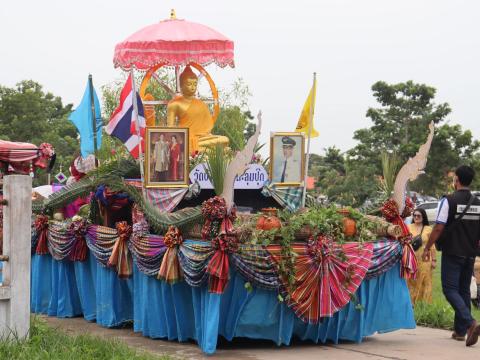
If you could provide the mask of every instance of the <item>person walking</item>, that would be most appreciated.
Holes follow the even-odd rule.
[[[417,279],[408,279],[408,286],[410,293],[412,304],[422,301],[428,303],[432,303],[432,280],[433,270],[436,266],[436,252],[432,249],[430,261],[426,262],[419,262],[417,270]],[[414,238],[419,237],[421,240],[421,245],[415,252],[417,257],[420,257],[427,243],[433,228],[429,224],[427,215],[424,209],[418,208],[413,211],[413,223],[408,225],[409,230]]]
[[[469,186],[474,178],[475,172],[471,167],[463,165],[456,169],[454,179],[455,193],[442,198],[438,204],[436,222],[422,256],[422,261],[430,261],[432,257],[433,245],[438,242],[438,247],[442,252],[441,277],[443,293],[455,312],[453,340],[466,340],[466,346],[471,346],[477,343],[480,333],[480,326],[471,314],[470,285],[475,259],[479,251],[480,217],[480,200],[470,193]]]

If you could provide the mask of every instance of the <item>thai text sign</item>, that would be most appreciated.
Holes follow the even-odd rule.
[[[258,189],[262,188],[264,184],[268,179],[268,175],[266,171],[263,166],[256,164],[250,164],[244,174],[236,177],[234,185],[234,189]],[[201,189],[213,189],[213,186],[206,172],[204,167],[207,164],[199,164],[190,171],[189,179],[192,183],[197,182],[200,184]]]

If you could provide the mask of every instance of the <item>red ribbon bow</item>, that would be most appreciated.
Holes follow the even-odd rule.
[[[167,232],[164,237],[164,243],[167,247],[161,263],[157,278],[164,279],[167,283],[172,284],[179,281],[183,277],[183,273],[178,260],[178,248],[183,242],[183,238],[179,229],[174,226],[170,226]]]
[[[180,231],[177,227],[173,226],[170,226],[167,232],[164,237],[164,243],[168,248],[172,248],[181,245],[183,242],[183,238]]]
[[[238,241],[235,234],[233,223],[236,217],[236,213],[234,207],[228,215],[225,200],[220,197],[216,196],[206,201],[202,206],[202,213],[206,219],[202,232],[202,237],[206,240],[212,238],[211,242],[212,248],[216,250],[209,262],[206,271],[210,274],[209,283],[209,291],[215,293],[223,293],[229,278],[229,254],[236,252],[238,249]],[[217,231],[218,221],[220,224]]]
[[[71,261],[85,261],[87,254],[87,246],[85,237],[87,230],[87,222],[83,219],[79,219],[74,221],[70,224],[69,229],[73,233],[75,238],[73,248],[70,253],[69,257]]]
[[[396,202],[392,199],[388,199],[382,206],[381,211],[387,221],[400,226],[402,230],[402,236],[398,239],[401,243],[403,247],[402,256],[401,276],[406,279],[415,279],[417,271],[417,262],[414,250],[411,245],[411,241],[412,237],[410,232],[400,215],[398,209]],[[409,209],[414,205],[410,202],[409,204],[407,197],[406,205],[404,213],[408,213]]]
[[[111,255],[108,261],[108,266],[115,266],[119,277],[121,278],[125,278],[131,275],[132,271],[132,259],[129,253],[127,242],[132,232],[132,227],[124,221],[116,223],[116,227],[118,234],[118,238],[116,242],[113,247]]]
[[[48,232],[49,220],[48,216],[44,215],[38,215],[35,220],[34,225],[35,229],[37,233],[37,244],[35,252],[39,255],[44,255],[48,254]]]

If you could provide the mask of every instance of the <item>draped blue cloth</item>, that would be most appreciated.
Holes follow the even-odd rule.
[[[33,254],[31,261],[31,313],[48,314],[49,305],[52,293],[52,264],[53,258],[49,255],[41,255]]]
[[[96,318],[96,291],[95,293],[96,286],[97,266],[97,262],[93,255],[88,252],[85,262],[73,262],[77,288],[80,299],[82,313],[85,319],[89,321],[94,321]]]
[[[406,283],[399,275],[399,262],[392,269],[376,278],[364,281],[357,292],[358,303],[352,302],[331,318],[325,318],[320,324],[310,324],[302,322],[286,304],[279,302],[276,292],[255,288],[250,292],[246,291],[244,279],[233,270],[228,285],[223,295],[209,293],[206,286],[198,288],[189,287],[185,282],[170,285],[143,274],[134,267],[134,306],[135,310],[134,330],[148,337],[182,341],[189,339],[195,339],[204,352],[211,354],[216,350],[218,335],[222,335],[228,340],[238,337],[273,340],[277,345],[289,345],[293,336],[316,342],[347,340],[359,342],[366,336],[379,332],[386,332],[404,328],[414,328],[415,324],[412,307]]]
[[[133,304],[132,299],[133,283],[133,279],[120,279],[115,271],[104,266],[97,262],[96,277],[96,291],[94,296],[96,296],[96,322],[105,327],[116,327],[121,325],[127,321],[133,320]]]
[[[71,317],[83,315],[85,319],[91,321],[95,320],[101,325],[107,327],[114,327],[133,319],[133,304],[132,299],[133,279],[121,280],[114,271],[99,264],[93,256],[89,253],[85,262],[72,262],[66,259],[61,261],[54,260],[50,255],[39,255],[33,254],[31,268],[32,279],[31,286],[31,312],[60,317]]]
[[[51,293],[50,302],[48,308],[48,315],[62,318],[73,317],[82,315],[82,311],[78,289],[77,287],[73,262],[66,260],[57,261],[54,258],[51,263]]]
[[[297,318],[292,310],[277,298],[277,292],[254,287],[249,293],[245,287],[245,280],[231,267],[230,280],[223,294],[209,293],[206,285],[199,287],[191,287],[184,281],[171,285],[140,272],[137,266],[133,267],[133,277],[127,280],[119,279],[114,271],[101,265],[90,254],[85,262],[56,261],[49,255],[32,255],[32,312],[43,313],[60,317],[76,316],[82,314],[89,320],[95,319],[100,325],[108,327],[118,326],[128,320],[133,320],[134,331],[149,337],[180,341],[195,340],[204,352],[210,354],[215,352],[219,334],[230,341],[235,337],[271,340],[278,345],[289,345],[293,337],[319,342],[347,340],[359,342],[365,337],[375,333],[392,331],[403,328],[414,328],[415,324],[411,302],[405,280],[400,277],[400,262],[382,275],[363,282],[356,293],[357,301],[353,301],[332,317],[323,319],[320,324],[308,324]]]

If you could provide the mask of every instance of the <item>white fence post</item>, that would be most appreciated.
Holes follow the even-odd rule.
[[[0,288],[0,336],[8,336],[13,335],[23,338],[28,335],[30,328],[30,291],[31,237],[31,216],[32,212],[31,205],[32,179],[27,175],[9,175],[4,178],[3,193],[7,204],[3,208],[3,255],[9,259],[3,263],[3,282]]]

